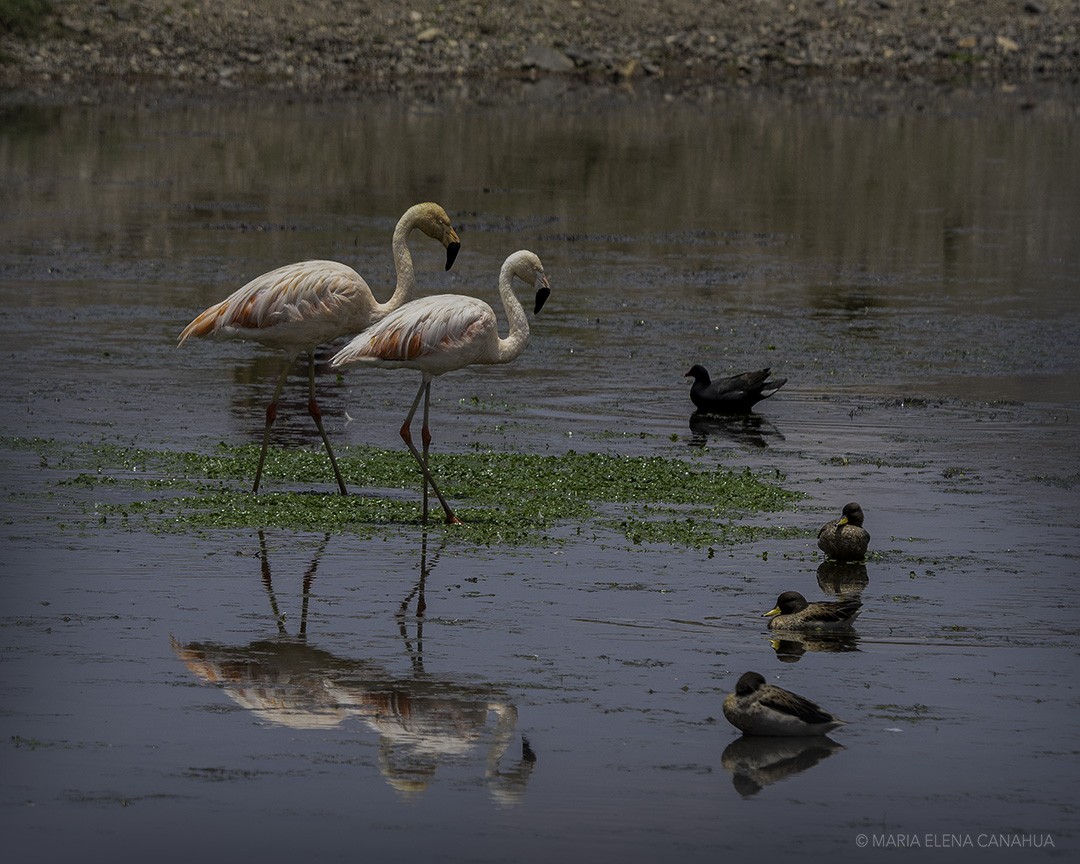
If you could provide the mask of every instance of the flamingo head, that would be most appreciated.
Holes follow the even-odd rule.
[[[550,285],[539,257],[527,250],[520,250],[508,258],[507,262],[513,275],[531,286],[539,284],[537,289],[534,308],[534,314],[539,314],[551,292]]]
[[[444,208],[433,202],[429,202],[416,206],[421,210],[415,225],[428,236],[440,242],[447,249],[446,270],[450,270],[461,248],[460,240]]]
[[[549,297],[551,291],[548,280],[545,274],[542,272],[538,274],[538,279],[540,286],[537,290],[535,299],[534,314],[538,314],[541,310]]]

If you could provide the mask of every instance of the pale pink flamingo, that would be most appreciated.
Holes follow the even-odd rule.
[[[178,347],[190,336],[250,340],[284,351],[290,356],[280,375],[267,410],[262,446],[252,492],[258,492],[270,435],[284,382],[297,357],[305,351],[308,356],[309,414],[313,419],[328,453],[341,495],[348,493],[323,426],[321,412],[315,398],[315,347],[340,337],[360,332],[407,302],[416,282],[407,238],[415,227],[447,248],[446,270],[450,269],[460,248],[459,238],[442,206],[429,202],[410,207],[397,223],[392,244],[397,283],[392,296],[384,303],[377,302],[365,280],[351,267],[334,261],[314,260],[285,265],[253,279],[226,299],[204,311],[179,334]]]
[[[447,523],[460,523],[445,499],[428,467],[427,456],[431,438],[428,423],[431,381],[434,377],[475,364],[499,364],[511,362],[523,352],[529,337],[529,326],[525,311],[513,292],[512,280],[515,276],[530,286],[540,283],[536,296],[534,314],[540,311],[551,290],[539,257],[524,249],[509,256],[502,266],[499,279],[499,292],[509,323],[509,336],[504,339],[499,337],[496,314],[486,302],[465,295],[436,295],[409,302],[357,336],[331,359],[331,366],[338,368],[361,364],[393,368],[416,369],[422,373],[422,381],[400,431],[400,435],[419,464],[425,480],[423,519],[427,517],[427,484],[434,490],[445,512]],[[422,458],[413,442],[410,428],[422,395],[425,401],[422,434],[424,453]]]

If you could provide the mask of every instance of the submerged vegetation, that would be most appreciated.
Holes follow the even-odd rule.
[[[133,528],[176,530],[264,527],[373,534],[390,526],[417,523],[421,516],[419,474],[408,452],[356,446],[339,454],[340,467],[351,491],[347,497],[330,492],[328,464],[322,451],[272,449],[267,456],[266,477],[288,487],[317,486],[251,494],[248,490],[260,448],[219,445],[211,454],[182,453],[109,445],[62,444],[42,439],[10,439],[8,448],[36,452],[40,467],[60,472],[59,486],[72,490],[90,515],[100,522],[120,519]],[[730,471],[673,458],[621,456],[571,452],[555,456],[488,452],[431,456],[432,468],[466,525],[447,532],[480,544],[545,542],[560,528],[621,533],[632,543],[671,544],[706,547],[782,535],[790,532],[745,521],[755,513],[782,510],[800,496],[748,471]],[[437,525],[442,519],[436,504],[430,517]]]

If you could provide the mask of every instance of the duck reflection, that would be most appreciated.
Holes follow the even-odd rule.
[[[406,798],[416,798],[429,787],[441,763],[465,760],[483,747],[483,779],[495,803],[510,807],[522,798],[537,757],[522,735],[520,758],[507,767],[502,764],[513,742],[518,709],[490,686],[439,680],[423,672],[423,622],[426,606],[425,589],[430,570],[426,535],[422,541],[419,579],[398,611],[399,629],[411,661],[411,674],[399,675],[374,662],[340,657],[307,643],[307,611],[312,581],[329,536],[320,544],[304,576],[301,618],[297,635],[289,635],[274,591],[264,535],[260,532],[262,578],[277,626],[278,636],[239,646],[172,640],[173,651],[199,679],[219,685],[233,701],[267,723],[299,730],[335,728],[352,717],[378,735],[378,767],[389,784]],[[409,614],[412,600],[416,600],[415,614]],[[410,617],[413,621],[413,636],[408,635]]]
[[[766,448],[770,438],[780,441],[785,440],[783,436],[772,422],[758,414],[731,415],[711,414],[695,411],[689,418],[690,437],[689,446],[702,447],[706,445],[710,436],[746,446],[758,448]]]
[[[798,662],[804,654],[814,652],[852,652],[859,651],[858,644],[859,637],[853,629],[842,631],[818,631],[810,632],[784,631],[774,634],[769,640],[778,660],[787,663]]]
[[[817,569],[817,581],[822,591],[843,599],[858,599],[869,583],[867,569],[865,564],[859,563],[847,563],[832,561],[823,561]]]
[[[788,778],[813,767],[844,747],[824,736],[805,738],[773,738],[757,736],[743,736],[731,742],[722,753],[721,764],[731,774],[734,788],[744,797],[754,796],[765,787]]]

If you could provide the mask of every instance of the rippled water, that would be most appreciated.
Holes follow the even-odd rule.
[[[4,555],[0,560],[3,793],[0,819],[8,845],[32,861],[79,855],[95,860],[394,856],[446,860],[709,860],[726,851],[856,859],[860,845],[974,843],[986,857],[1016,860],[995,836],[1051,840],[1059,858],[1076,849],[1076,602],[1080,349],[1080,125],[1070,100],[975,97],[902,110],[857,110],[747,96],[695,106],[625,98],[483,107],[233,102],[5,109],[0,138],[0,234]],[[825,567],[809,536],[715,549],[643,547],[595,527],[568,526],[554,548],[468,548],[409,525],[376,538],[269,531],[156,534],[87,519],[64,466],[12,444],[16,436],[55,438],[60,450],[109,442],[207,453],[219,442],[257,442],[279,360],[244,344],[175,344],[176,333],[199,311],[253,276],[289,261],[325,256],[354,264],[382,297],[393,283],[388,238],[401,211],[425,198],[444,204],[460,232],[464,250],[449,274],[434,243],[412,241],[422,292],[468,292],[493,300],[497,268],[508,252],[529,247],[543,258],[554,292],[516,364],[448,375],[433,385],[435,448],[660,455],[771,473],[806,496],[797,508],[751,521],[812,530],[854,498],[866,509],[874,554],[863,569]],[[721,716],[721,700],[747,668],[816,700],[850,723],[823,742],[741,740]],[[395,447],[415,378],[391,373],[322,373],[319,397],[334,441]],[[786,588],[813,596],[861,589],[865,608],[852,639],[771,641],[760,616]],[[719,375],[767,365],[790,382],[746,422],[693,418],[684,371],[697,362]],[[287,393],[273,443],[318,445],[298,380]]]

